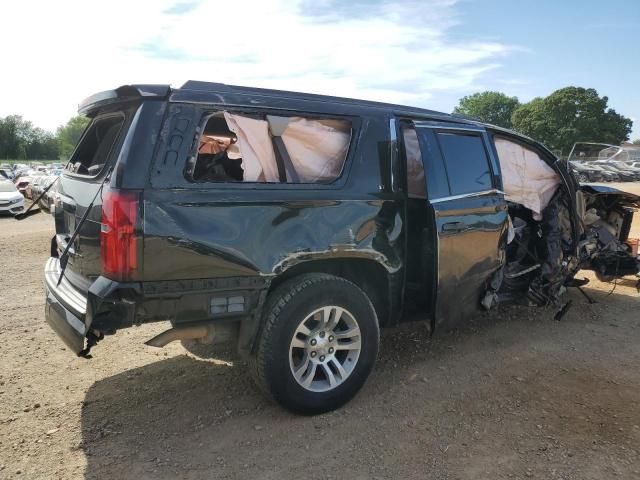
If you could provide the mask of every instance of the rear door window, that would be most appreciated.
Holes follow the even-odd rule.
[[[342,172],[352,138],[352,126],[350,120],[305,117],[301,116],[279,116],[264,114],[243,114],[221,111],[209,115],[206,119],[198,143],[197,152],[190,160],[185,171],[185,176],[188,181],[197,183],[210,182],[289,183],[317,183],[326,184],[334,182]]]
[[[96,176],[102,171],[108,160],[125,122],[125,118],[124,114],[115,114],[97,118],[88,127],[75,150],[67,168],[76,174],[90,176]]]
[[[488,157],[482,137],[478,134],[464,133],[437,132],[436,136],[446,165],[451,195],[459,195],[480,192],[493,189],[492,176]]]

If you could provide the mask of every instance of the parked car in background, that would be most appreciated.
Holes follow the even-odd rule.
[[[58,189],[60,187],[60,183],[57,181],[57,177],[54,177],[55,184],[51,186],[51,187],[47,192],[44,197],[44,208],[48,210],[52,213],[54,213],[53,207],[56,203],[59,196]]]
[[[634,167],[631,162],[621,161],[614,161],[616,160],[608,162],[618,169],[624,172],[628,172],[630,174],[634,176],[634,181],[640,180],[640,168]]]
[[[30,193],[29,199],[35,200],[40,194],[42,190],[42,184],[46,181],[47,176],[43,174],[35,177],[31,184],[27,188]]]
[[[598,160],[591,162],[595,165],[599,166],[608,171],[616,174],[619,181],[626,182],[638,180],[635,173],[622,168],[615,161],[605,160]]]
[[[640,154],[640,149],[634,146],[625,145],[619,146],[589,142],[576,142],[572,148],[568,158],[569,163],[574,171],[581,181],[615,181],[627,182],[640,181],[640,172],[637,159]],[[603,171],[608,172],[608,175],[603,175],[601,179],[596,180],[597,173],[589,170],[595,167],[599,168]]]
[[[25,175],[18,177],[14,182],[15,185],[19,192],[25,197],[27,196],[27,190],[33,178],[33,177]]]
[[[619,176],[616,172],[610,171],[592,162],[568,161],[569,165],[574,173],[578,181],[582,183],[609,182],[619,181]]]
[[[32,171],[29,176],[31,179],[25,190],[25,197],[29,199],[33,199],[34,198],[33,194],[34,188],[34,183],[46,175],[42,172],[36,171]]]
[[[9,180],[13,180],[14,176],[15,176],[13,170],[10,168],[0,168],[0,179]]]
[[[5,214],[16,215],[23,212],[24,208],[24,198],[13,183],[13,182],[6,180],[0,180],[0,214]]]
[[[58,177],[53,175],[47,177],[47,178],[42,185],[42,190],[43,190],[51,185],[40,201],[40,206],[47,210],[51,211],[51,208],[55,201],[55,197],[58,193]]]
[[[29,175],[33,170],[27,167],[28,168],[19,168],[14,170],[14,182],[21,177]]]

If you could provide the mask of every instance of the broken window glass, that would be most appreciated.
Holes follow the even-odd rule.
[[[316,183],[331,183],[340,176],[349,148],[352,132],[350,121],[331,119],[314,119],[303,117],[284,117],[269,115],[254,115],[218,112],[209,117],[200,138],[197,157],[194,165],[187,169],[187,178],[196,182]]]

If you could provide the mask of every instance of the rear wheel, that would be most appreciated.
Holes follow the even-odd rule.
[[[333,410],[350,400],[363,385],[371,370],[377,356],[379,341],[378,321],[372,303],[364,292],[354,284],[344,279],[324,274],[310,274],[297,277],[278,287],[270,296],[264,311],[264,324],[254,359],[254,370],[258,383],[277,401],[288,409],[305,414],[315,414]]]

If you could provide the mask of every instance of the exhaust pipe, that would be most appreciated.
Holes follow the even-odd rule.
[[[165,346],[169,343],[178,340],[196,340],[204,344],[215,344],[227,342],[237,336],[240,322],[236,321],[231,322],[205,323],[190,325],[177,326],[163,332],[145,342],[146,345],[160,348]]]

